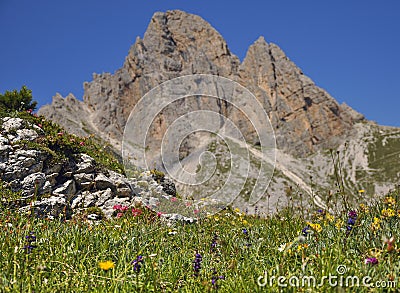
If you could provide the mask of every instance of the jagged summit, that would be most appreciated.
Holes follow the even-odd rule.
[[[109,141],[118,149],[126,121],[135,104],[148,91],[164,81],[180,76],[199,73],[220,75],[237,81],[247,87],[255,94],[269,114],[271,121],[276,132],[278,147],[290,153],[298,155],[310,154],[319,148],[334,145],[351,129],[354,122],[362,119],[361,115],[354,114],[354,110],[348,107],[342,107],[327,93],[315,85],[285,54],[278,46],[272,43],[268,44],[262,36],[249,47],[246,57],[241,64],[237,56],[232,54],[222,36],[207,22],[201,17],[178,10],[154,13],[142,40],[139,36],[130,49],[123,66],[113,74],[93,74],[93,81],[84,83],[83,103],[70,96],[63,101],[57,94],[52,104],[42,107],[38,113],[56,121],[70,131],[79,134],[93,132]],[[221,113],[225,109],[216,109]],[[250,132],[249,141],[253,140]]]
[[[334,164],[327,150],[332,149],[342,163],[342,187],[352,193],[359,188],[366,189],[371,195],[375,192],[387,192],[400,178],[397,165],[391,160],[399,157],[400,131],[396,128],[386,128],[367,121],[364,116],[345,104],[341,105],[323,89],[319,87],[296,66],[276,44],[268,43],[261,35],[249,48],[243,62],[231,52],[222,36],[207,22],[201,17],[178,10],[155,13],[142,39],[138,37],[129,50],[122,67],[114,73],[94,74],[92,82],[85,82],[83,102],[70,95],[65,99],[57,94],[52,103],[41,108],[38,113],[57,122],[69,131],[79,135],[93,133],[120,150],[125,125],[133,108],[146,93],[161,83],[180,76],[203,73],[222,76],[238,82],[254,94],[268,114],[275,133],[277,149],[275,172],[267,192],[272,195],[270,202],[284,204],[286,186],[295,186],[298,193],[313,195],[320,193],[322,200],[335,185]],[[248,120],[232,107],[215,99],[204,99],[200,104],[194,99],[188,99],[181,103],[165,108],[149,130],[146,145],[151,153],[161,141],[170,123],[187,112],[206,109],[228,116],[240,129],[250,146],[253,166],[263,159],[257,148],[257,135]],[[205,137],[192,136],[193,140],[184,140],[178,151],[190,166],[199,162],[190,161],[190,154],[195,152]],[[227,151],[224,145],[207,145],[211,150],[220,154]],[[241,202],[247,198],[243,193],[237,200],[238,206],[243,206]],[[210,184],[210,191],[217,190],[219,186]],[[311,183],[310,175],[315,179]],[[266,204],[265,200],[258,205]]]

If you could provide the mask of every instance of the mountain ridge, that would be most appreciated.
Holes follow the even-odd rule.
[[[364,184],[368,185],[370,194],[374,193],[379,182],[373,186],[365,182],[370,176],[369,156],[373,153],[371,145],[380,140],[379,136],[397,132],[394,128],[383,128],[365,119],[365,117],[344,103],[340,104],[323,89],[319,87],[296,66],[276,44],[267,43],[262,35],[250,46],[242,62],[230,50],[222,36],[207,22],[199,16],[175,10],[154,14],[142,39],[138,36],[126,56],[123,66],[114,73],[93,74],[93,81],[84,83],[83,102],[70,95],[64,99],[58,93],[53,99],[52,104],[43,106],[38,113],[57,122],[72,133],[79,135],[95,134],[111,144],[115,149],[120,150],[124,127],[133,108],[142,97],[153,88],[164,82],[180,76],[195,74],[210,74],[232,79],[250,90],[255,96],[268,114],[275,133],[277,148],[283,155],[283,161],[277,163],[285,167],[291,166],[296,170],[308,170],[307,174],[296,173],[295,175],[308,184],[307,190],[312,190],[312,197],[316,192],[327,193],[328,185],[334,183],[332,175],[334,163],[325,150],[332,150],[347,159],[365,157],[355,170],[350,163],[343,163],[350,168],[351,174],[343,174],[347,189],[352,192]],[[157,149],[168,126],[188,108],[192,111],[212,109],[216,112],[227,116],[239,126],[247,142],[255,146],[259,143],[256,133],[249,122],[244,119],[242,114],[229,105],[205,98],[201,104],[193,100],[188,99],[163,110],[161,115],[157,117],[149,132],[148,146],[151,151]],[[291,178],[278,177],[271,181],[271,190],[281,198],[286,185],[297,185]],[[359,155],[346,153],[346,144],[353,145],[356,139],[362,140],[363,133],[368,131],[367,138],[370,134],[369,130],[375,134],[368,143],[358,148]],[[180,151],[187,155],[196,149],[196,142],[184,141]],[[385,189],[391,188],[400,175],[394,173],[383,179]],[[312,189],[313,183],[307,175],[314,172],[318,174],[320,188]],[[377,152],[386,152],[385,145],[376,145]],[[355,173],[365,175],[364,180],[360,176]],[[297,169],[296,164],[305,167]],[[309,158],[318,157],[320,161]]]

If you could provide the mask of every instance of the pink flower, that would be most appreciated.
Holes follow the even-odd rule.
[[[42,124],[38,124],[38,127],[42,128]]]
[[[33,110],[32,109],[28,109],[26,112],[30,114],[32,114]]]
[[[56,135],[60,136],[63,136],[63,132],[60,132]]]
[[[192,205],[192,203],[188,202],[187,202],[184,204],[188,207]]]
[[[118,204],[119,205],[114,205],[113,208],[115,210],[119,210],[123,207],[122,206]]]
[[[370,257],[365,259],[365,264],[369,264],[374,265],[378,264],[378,259],[374,257]]]
[[[157,216],[160,217],[161,217],[162,213],[163,212],[157,212]]]
[[[85,144],[82,140],[79,144],[80,146],[84,146]]]
[[[171,200],[171,202],[176,202],[177,200],[177,198],[176,197],[172,197]]]
[[[128,207],[126,206],[122,206],[120,209],[120,211],[124,212],[128,210]]]
[[[134,217],[139,216],[141,215],[142,211],[139,209],[137,209],[133,208],[132,210],[132,214]]]
[[[201,210],[198,209],[194,210],[194,214],[198,214],[200,211]]]
[[[119,218],[121,218],[123,215],[124,214],[120,212],[118,213],[117,213],[116,217]]]

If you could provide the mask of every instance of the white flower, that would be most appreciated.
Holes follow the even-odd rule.
[[[285,249],[287,244],[285,243],[283,243],[283,245],[282,243],[278,249],[278,251],[283,252]]]

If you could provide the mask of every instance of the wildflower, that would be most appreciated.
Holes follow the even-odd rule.
[[[39,123],[37,126],[40,128],[42,128],[42,124]]]
[[[139,273],[142,265],[143,263],[143,257],[144,256],[140,255],[131,263],[134,267],[133,268],[135,272]]]
[[[57,135],[59,136],[63,136],[64,133],[62,132],[58,132]]]
[[[26,249],[27,253],[30,254],[36,246],[32,243],[36,242],[36,235],[35,237],[34,232],[30,232],[28,236],[25,236],[26,240],[28,244],[24,246],[24,249]]]
[[[389,238],[391,239],[385,239],[384,242],[387,246],[386,249],[389,253],[390,252],[394,251],[395,248],[394,245],[395,238],[393,237]]]
[[[393,197],[389,196],[385,198],[384,203],[388,205],[389,207],[396,204],[396,201]]]
[[[122,207],[122,205],[118,204],[119,205],[114,205],[113,208],[115,210],[120,210]]]
[[[247,225],[248,223],[248,221],[247,220],[243,220],[242,223],[243,225]]]
[[[367,207],[365,204],[360,204],[360,210],[365,213],[368,213],[369,211],[368,205]]]
[[[124,214],[120,212],[118,213],[117,213],[116,217],[119,218],[121,218],[123,215]]]
[[[33,110],[31,109],[29,109],[25,111],[29,114],[32,114]]]
[[[163,212],[157,212],[157,217],[161,217],[162,213]]]
[[[351,230],[352,230],[354,225],[355,225],[357,217],[357,212],[355,210],[351,210],[350,212],[349,210],[348,217],[349,217],[347,223],[348,224],[346,228],[347,229],[346,234],[349,235]]]
[[[217,276],[217,272],[216,272],[215,268],[212,269],[213,273],[213,274],[211,282],[212,286],[216,289],[218,289],[217,280],[221,279],[222,280],[226,278],[223,276]]]
[[[373,223],[371,225],[371,230],[374,232],[378,231],[381,227],[380,225],[381,221],[379,218],[375,217],[374,216]]]
[[[360,189],[359,192],[360,194],[365,193],[365,190],[364,189]]]
[[[342,219],[338,219],[335,224],[335,226],[338,230],[339,229],[343,226],[344,223]]]
[[[383,209],[382,211],[382,215],[385,217],[394,217],[395,215],[395,211],[393,209],[387,208],[389,209]]]
[[[135,217],[140,216],[142,212],[142,210],[133,208],[132,211],[132,215]]]
[[[301,230],[303,236],[306,237],[310,232],[310,228],[308,225],[304,228],[303,228],[302,232]]]
[[[288,244],[284,243],[280,245],[278,249],[279,252],[283,252],[285,249],[287,245]]]
[[[333,222],[334,220],[334,216],[328,213],[326,213],[325,217],[329,222]]]
[[[348,215],[351,219],[352,218],[356,219],[357,217],[357,212],[354,210],[350,210],[352,211],[349,211]]]
[[[201,211],[198,209],[196,209],[193,211],[195,215],[196,214],[197,214]]]
[[[84,146],[85,145],[84,141],[82,141],[78,144],[81,146]]]
[[[216,251],[218,236],[216,233],[214,233],[211,245],[211,250],[210,248],[211,252],[212,252]]]
[[[378,259],[374,257],[370,257],[365,259],[365,264],[369,264],[374,265],[378,264]]]
[[[248,230],[244,228],[242,231],[243,231],[243,234],[248,235]]]
[[[307,223],[314,231],[318,232],[318,233],[322,231],[322,229],[321,225],[317,223],[315,224],[311,223]]]
[[[194,275],[197,277],[199,274],[201,268],[202,256],[202,255],[196,252],[195,256],[195,260],[193,262]]]
[[[103,262],[99,262],[99,268],[105,271],[106,271],[115,267],[114,263],[111,261],[107,261]]]
[[[177,198],[176,197],[172,197],[171,200],[171,202],[176,202],[177,200]]]

